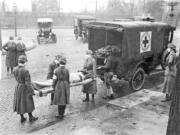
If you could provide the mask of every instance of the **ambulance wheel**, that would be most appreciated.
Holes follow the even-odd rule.
[[[140,67],[138,68],[137,69],[134,73],[130,81],[130,87],[133,89],[131,90],[137,91],[141,89],[143,87],[145,79],[145,73],[143,69],[143,68]]]

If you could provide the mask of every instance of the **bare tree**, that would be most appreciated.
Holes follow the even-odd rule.
[[[50,0],[34,0],[33,2],[33,6],[36,10],[38,13],[45,13],[47,15],[49,13],[58,13],[59,11],[59,4],[57,0],[52,0],[54,1]]]

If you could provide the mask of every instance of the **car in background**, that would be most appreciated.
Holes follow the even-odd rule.
[[[37,38],[38,44],[45,43],[55,43],[57,42],[57,38],[56,36],[52,31],[53,20],[50,18],[40,18],[37,20],[38,28],[39,29],[37,33]]]
[[[78,37],[81,37],[84,44],[87,40],[88,35],[87,26],[88,24],[93,21],[96,21],[95,17],[86,15],[78,15],[74,17],[74,30],[75,38],[77,41]]]

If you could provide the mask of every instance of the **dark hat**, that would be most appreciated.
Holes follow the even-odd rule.
[[[170,48],[176,50],[176,46],[174,44],[170,43],[168,44],[168,48]]]
[[[60,64],[61,64],[65,65],[67,61],[65,57],[62,57],[60,60]]]
[[[14,40],[14,38],[15,37],[11,36],[10,35],[9,40]]]
[[[60,60],[61,57],[62,59],[62,55],[56,55],[55,58],[56,60]]]
[[[27,57],[25,55],[21,55],[20,57],[19,55],[18,61],[28,62],[27,61]]]

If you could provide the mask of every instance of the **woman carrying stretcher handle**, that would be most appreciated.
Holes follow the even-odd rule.
[[[70,100],[70,85],[69,74],[69,70],[65,67],[66,63],[66,59],[65,58],[61,58],[59,67],[55,69],[55,70],[53,78],[53,89],[55,90],[54,93],[53,104],[58,106],[58,115],[56,117],[60,119],[63,119],[66,107],[66,104],[69,104]]]
[[[85,80],[88,79],[92,78],[92,81],[88,83],[83,85],[82,90],[82,92],[86,94],[86,98],[82,101],[85,102],[89,102],[89,94],[92,94],[92,101],[94,101],[94,96],[97,92],[97,84],[95,79],[96,75],[96,64],[95,59],[94,59],[92,54],[94,53],[90,50],[87,50],[86,53],[86,58],[84,64],[84,68],[82,69],[86,72],[85,74],[85,78],[84,78]]]
[[[15,88],[14,99],[14,107],[13,105],[14,112],[17,112],[21,117],[21,123],[25,122],[26,120],[26,118],[24,116],[25,113],[28,113],[29,117],[29,121],[32,122],[38,120],[38,118],[33,116],[32,113],[35,108],[34,103],[33,97],[34,93],[34,91],[31,85],[31,78],[29,72],[25,67],[25,65],[27,61],[27,57],[23,55],[20,55],[18,61],[18,65],[15,69],[14,72],[14,76],[16,80],[17,83]]]
[[[59,63],[61,58],[62,58],[62,55],[56,55],[54,61],[49,64],[47,76],[47,80],[52,79],[53,79],[53,75],[56,68],[59,67]],[[51,104],[50,102],[51,106],[53,103],[54,93],[51,93]]]

